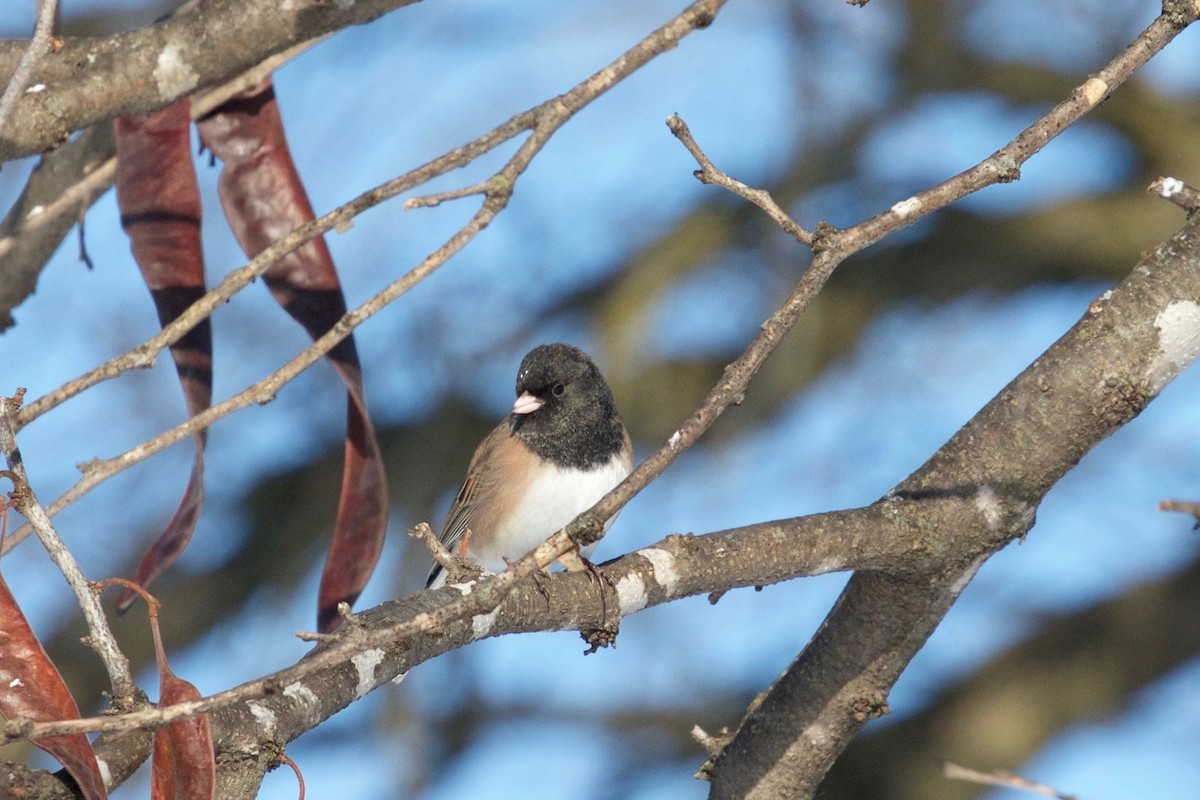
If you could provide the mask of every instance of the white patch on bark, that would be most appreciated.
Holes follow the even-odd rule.
[[[473,639],[478,640],[486,637],[489,633],[499,613],[499,606],[487,614],[475,615],[472,619]]]
[[[319,700],[313,691],[303,684],[297,681],[287,686],[283,691],[283,695],[295,701],[300,705],[306,708],[314,708],[319,704]]]
[[[354,655],[351,660],[357,671],[358,679],[356,690],[356,697],[360,698],[364,696],[375,687],[375,674],[377,666],[384,660],[384,652],[378,648],[373,648],[364,652]]]
[[[983,564],[987,557],[986,555],[981,555],[970,565],[966,569],[955,581],[950,588],[951,597],[956,599],[973,578],[980,566]]]
[[[1152,395],[1156,395],[1176,376],[1200,356],[1200,304],[1189,300],[1178,300],[1171,303],[1155,317],[1155,326],[1158,330],[1159,349],[1151,360],[1146,377],[1147,387]]]
[[[265,733],[270,734],[276,730],[277,723],[275,713],[257,700],[251,700],[246,704],[252,714],[259,723]]]
[[[1184,188],[1184,184],[1181,180],[1171,177],[1163,177],[1160,183],[1161,189],[1160,193],[1163,198],[1169,199],[1180,193]]]
[[[922,203],[917,197],[910,197],[893,205],[890,210],[897,214],[901,219],[905,219],[920,210]]]
[[[111,790],[113,788],[113,780],[110,767],[104,759],[98,756],[96,758],[97,765],[105,787]]]
[[[984,518],[990,531],[999,530],[1003,517],[1003,508],[994,489],[989,484],[983,484],[976,493],[974,500],[974,505]]]
[[[676,569],[674,556],[670,553],[659,548],[647,548],[636,552],[651,562],[656,580],[668,596],[673,596],[679,577]]]
[[[841,560],[837,558],[826,558],[816,564],[812,571],[811,575],[827,574],[845,569],[845,563]]]
[[[644,583],[640,576],[635,573],[621,578],[616,588],[621,616],[623,617],[642,609],[647,605],[648,599]]]
[[[158,57],[154,73],[159,95],[164,99],[174,98],[186,93],[197,86],[199,82],[199,76],[183,58],[181,45],[172,41],[166,45]]]
[[[1102,100],[1109,91],[1109,85],[1104,81],[1095,77],[1091,77],[1083,86],[1083,94],[1089,105],[1094,106]]]

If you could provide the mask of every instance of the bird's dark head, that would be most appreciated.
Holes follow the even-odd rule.
[[[513,429],[528,438],[559,439],[562,445],[571,440],[596,437],[598,430],[620,425],[611,391],[594,362],[579,348],[564,343],[540,345],[529,352],[523,359],[517,374],[516,387],[517,398],[512,410]],[[542,446],[551,446],[547,440]]]

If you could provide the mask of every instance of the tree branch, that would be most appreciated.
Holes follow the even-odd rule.
[[[37,62],[51,50],[53,29],[57,13],[58,0],[37,0],[35,28],[33,35],[10,77],[0,99],[0,136],[2,136],[20,95],[27,90],[29,78]],[[44,85],[39,85],[38,92],[46,90]],[[30,92],[35,87],[29,87]]]
[[[222,83],[273,55],[348,26],[367,23],[390,11],[410,4],[416,0],[360,0],[351,4],[313,0],[207,0],[195,9],[182,12],[142,29],[101,38],[67,38],[62,48],[37,63],[29,80],[47,87],[42,92],[20,95],[7,129],[0,134],[0,162],[53,149],[63,144],[71,132],[114,118],[157,109],[200,89]],[[14,72],[18,55],[28,47],[24,41],[0,42],[0,81],[7,82]]]
[[[934,766],[941,760],[1013,766],[1025,763],[1061,731],[1084,717],[1095,724],[1118,713],[1135,696],[1200,654],[1200,629],[1190,624],[1200,603],[1200,560],[1194,560],[1181,571],[1157,578],[1085,608],[1052,614],[1027,638],[999,653],[958,680],[940,688],[921,710],[880,730],[866,731],[849,746],[820,785],[828,797],[886,797],[890,800],[923,800],[931,796],[963,798],[970,793],[948,790]],[[1019,725],[1003,726],[1004,734],[986,723],[1012,711],[1023,715]],[[1106,664],[1098,680],[1096,664]],[[1162,637],[1163,630],[1174,631],[1171,637]]]
[[[713,798],[811,796],[829,766],[865,721],[886,710],[886,696],[892,685],[983,561],[1002,545],[1025,534],[1046,491],[1094,445],[1133,418],[1164,386],[1200,355],[1200,224],[1194,220],[1144,258],[1126,280],[1091,304],[1082,320],[1000,393],[927,462],[880,501],[885,512],[908,525],[907,506],[914,502],[950,505],[977,512],[953,524],[953,543],[927,541],[927,528],[911,527],[913,548],[938,547],[938,568],[907,573],[857,572],[816,636],[745,720],[733,740],[712,766]]]
[[[107,121],[98,124],[64,146],[45,156],[29,178],[21,194],[0,223],[0,332],[13,324],[12,311],[33,292],[40,272],[70,229],[81,221],[86,210],[112,186],[115,173],[115,150],[111,123]],[[260,83],[271,73],[315,44],[318,40],[299,45],[270,58],[223,84],[194,96],[190,108],[193,119],[204,116],[237,94]]]
[[[1079,800],[1075,796],[1060,792],[1052,787],[1029,780],[1014,774],[1002,771],[996,771],[986,772],[964,767],[947,761],[944,765],[944,775],[947,780],[961,780],[979,784],[1003,787],[1018,790],[1022,790],[1053,798],[1057,800]]]
[[[110,629],[98,596],[71,553],[58,535],[29,483],[23,459],[18,448],[12,422],[20,403],[22,391],[14,398],[0,396],[0,449],[4,455],[15,485],[13,494],[17,509],[28,521],[28,525],[34,529],[51,559],[59,569],[75,595],[90,632],[89,644],[102,660],[108,673],[117,707],[127,709],[134,706],[140,693],[133,680],[128,659],[120,649]]]

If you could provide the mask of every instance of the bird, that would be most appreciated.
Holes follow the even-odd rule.
[[[510,413],[480,443],[469,462],[466,477],[447,514],[439,538],[448,551],[490,571],[498,571],[536,547],[598,501],[629,474],[632,467],[632,441],[617,411],[613,395],[595,362],[582,350],[567,343],[540,344],[525,355],[518,369],[515,388],[517,396]],[[438,588],[446,582],[446,570],[435,561],[426,581],[426,588]],[[582,564],[570,555],[559,560],[574,570]],[[577,555],[586,558],[595,547],[594,543]],[[616,516],[605,521],[605,533]]]

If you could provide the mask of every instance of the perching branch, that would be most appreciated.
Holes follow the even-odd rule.
[[[527,130],[529,135],[516,152],[486,184],[484,203],[469,222],[415,267],[343,317],[335,327],[271,375],[200,414],[118,456],[86,465],[83,478],[47,507],[52,516],[108,478],[249,404],[268,402],[286,384],[318,360],[359,325],[435,271],[474,238],[506,206],[515,183],[552,135],[582,108],[655,57],[673,48],[682,37],[709,24],[726,0],[700,0],[612,62],[565,93],[517,115],[492,131],[414,170],[385,183],[284,236],[243,267],[228,274],[218,285],[146,342],[114,358],[27,405],[16,420],[19,427],[88,388],[132,368],[151,366],[158,354],[286,254],[324,232],[343,225],[367,209],[466,164]],[[5,553],[30,533],[28,524],[14,532],[5,543]]]

